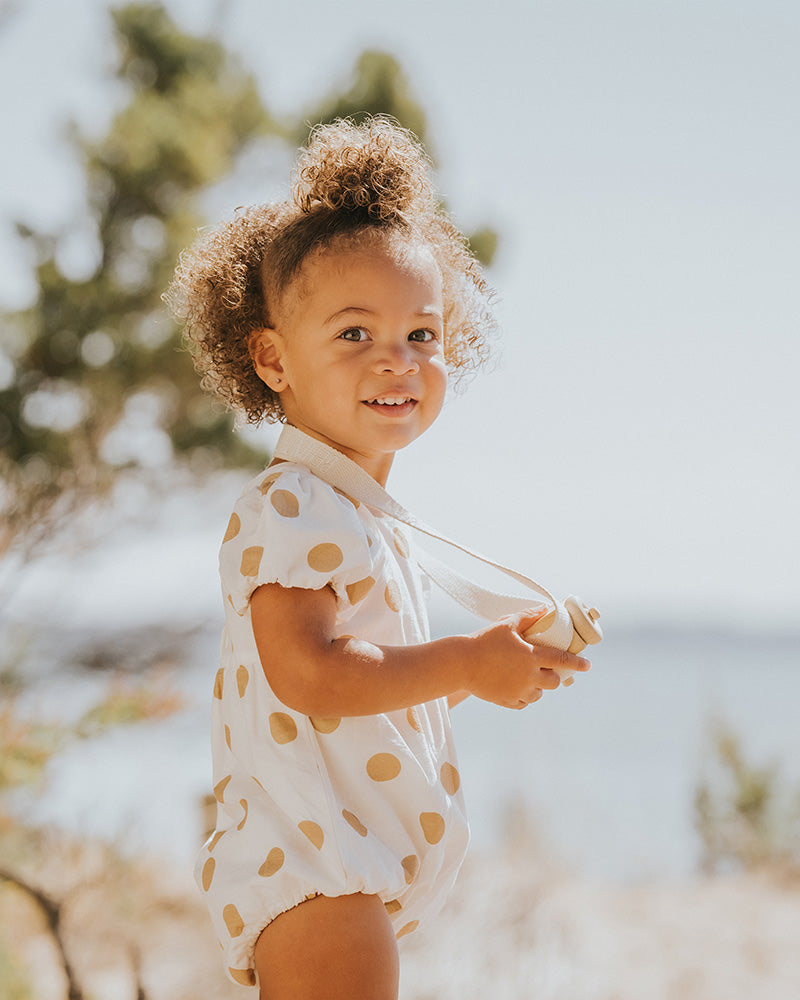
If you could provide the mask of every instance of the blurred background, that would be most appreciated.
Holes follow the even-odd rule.
[[[202,391],[162,300],[179,252],[202,226],[288,192],[291,164],[312,123],[364,112],[389,112],[422,138],[435,163],[438,188],[497,288],[503,332],[491,367],[450,398],[436,426],[397,458],[389,487],[405,505],[452,536],[602,610],[606,634],[589,675],[520,715],[469,702],[454,714],[474,839],[460,894],[430,938],[410,946],[403,1000],[480,996],[586,998],[752,996],[786,998],[800,993],[800,970],[787,929],[800,918],[800,726],[799,444],[800,72],[800,9],[786,0],[599,0],[367,3],[283,5],[246,0],[110,4],[101,0],[0,2],[3,155],[0,210],[0,998],[120,996],[245,996],[225,983],[189,870],[207,827],[209,701],[221,625],[215,556],[231,505],[246,479],[266,463],[278,430],[241,428]],[[444,598],[433,598],[435,635],[476,626]],[[480,921],[493,926],[492,951],[466,949]]]

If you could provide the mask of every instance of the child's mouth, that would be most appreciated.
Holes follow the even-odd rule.
[[[374,398],[363,401],[372,411],[379,412],[390,417],[398,417],[403,416],[411,412],[416,405],[417,401],[411,397],[405,396],[391,396],[393,397]]]

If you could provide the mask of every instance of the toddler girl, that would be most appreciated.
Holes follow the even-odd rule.
[[[196,872],[235,983],[259,987],[261,1000],[396,999],[398,988],[397,939],[414,932],[440,908],[456,877],[469,840],[448,708],[470,693],[509,708],[522,708],[559,684],[554,667],[589,668],[577,656],[527,644],[520,636],[543,612],[519,613],[471,635],[430,641],[424,605],[424,584],[408,535],[394,519],[332,487],[318,473],[329,459],[354,464],[384,485],[396,451],[422,435],[441,411],[450,372],[457,376],[482,360],[493,323],[489,290],[463,239],[437,204],[423,152],[411,135],[385,119],[373,119],[361,127],[343,121],[316,129],[299,163],[291,201],[251,209],[205,236],[182,260],[170,295],[183,319],[206,385],[251,422],[282,420],[289,454],[253,479],[236,504],[221,546],[220,567],[226,622],[214,691],[212,735],[217,823],[197,862]]]

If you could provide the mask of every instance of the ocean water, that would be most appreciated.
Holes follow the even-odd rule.
[[[527,836],[534,830],[542,861],[594,878],[618,880],[686,875],[697,869],[700,846],[692,824],[695,786],[713,758],[709,729],[715,720],[726,722],[738,736],[747,760],[760,767],[774,761],[785,789],[800,790],[800,636],[713,634],[667,627],[610,635],[593,652],[593,669],[568,688],[549,693],[523,712],[513,712],[470,698],[453,712],[463,785],[473,828],[472,851],[490,853],[502,848],[508,836],[518,836],[523,817]],[[201,797],[211,788],[208,728],[211,688],[217,665],[218,631],[210,626],[171,636],[185,663],[171,674],[186,708],[168,720],[120,727],[100,738],[77,743],[52,762],[45,787],[21,805],[30,819],[55,823],[77,834],[100,834],[132,849],[166,855],[189,867],[202,837]],[[43,714],[75,713],[98,696],[108,678],[104,671],[75,670],[63,665],[25,695],[24,703]],[[59,655],[80,660],[79,642],[58,634],[40,655],[52,662]],[[124,639],[105,636],[106,649],[124,650]],[[168,635],[150,637],[154,647],[168,645]],[[136,632],[127,639],[137,645]]]

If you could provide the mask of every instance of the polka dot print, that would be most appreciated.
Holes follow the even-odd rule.
[[[349,600],[352,605],[356,604],[364,598],[368,594],[375,584],[374,577],[367,577],[357,582],[346,586],[346,592]]]
[[[259,875],[266,878],[272,877],[283,867],[285,859],[284,851],[278,847],[274,847],[269,851],[264,862],[259,869]]]
[[[214,858],[209,858],[205,863],[202,870],[201,881],[203,889],[207,892],[212,883],[216,863]]]
[[[398,554],[403,558],[408,558],[410,550],[407,539],[399,527],[394,527],[393,533],[395,548]]]
[[[276,481],[281,476],[281,470],[277,470],[269,473],[259,484],[259,490],[262,495],[266,495],[269,490]]]
[[[272,737],[280,746],[294,741],[297,737],[298,732],[296,724],[292,717],[285,713],[274,712],[269,715],[269,726]]]
[[[279,515],[285,518],[296,518],[299,514],[299,502],[294,494],[287,490],[277,489],[270,494],[270,503]]]
[[[411,855],[403,858],[401,864],[404,871],[406,883],[410,885],[412,883],[418,872],[420,864],[419,859],[416,855]]]
[[[233,980],[238,984],[243,986],[254,987],[256,984],[256,976],[254,970],[250,969],[237,969],[229,967],[228,972]]]
[[[258,575],[260,565],[264,550],[262,546],[251,546],[244,549],[241,560],[240,569],[241,574],[246,577],[254,577]]]
[[[378,753],[369,758],[366,767],[367,773],[372,780],[376,782],[382,782],[391,780],[395,778],[400,774],[401,768],[401,763],[397,757],[390,753]]]
[[[227,904],[223,910],[223,917],[229,933],[233,937],[238,937],[244,929],[244,922],[236,906],[232,904]]]
[[[422,812],[419,817],[419,822],[426,840],[429,844],[434,845],[438,843],[443,837],[445,830],[445,822],[443,817],[437,812]]]
[[[317,850],[321,850],[324,840],[324,833],[321,827],[316,823],[312,821],[301,821],[298,825],[298,829],[304,834]]]
[[[355,815],[347,810],[342,810],[342,816],[351,827],[362,837],[366,837],[368,833],[367,829]]]
[[[436,872],[454,870],[462,847],[460,805],[449,800],[461,793],[461,781],[450,741],[449,716],[439,700],[375,717],[303,716],[279,701],[265,680],[253,648],[248,600],[257,586],[277,580],[282,586],[312,589],[330,585],[337,595],[335,637],[342,646],[350,635],[390,646],[427,641],[421,581],[409,560],[410,534],[391,519],[332,491],[304,470],[288,462],[253,480],[229,521],[219,556],[227,631],[222,647],[223,668],[213,672],[215,791],[221,828],[207,843],[196,865],[197,881],[216,922],[230,978],[243,985],[253,986],[251,943],[258,929],[252,921],[268,922],[283,899],[316,895],[323,884],[341,892],[366,891],[380,895],[398,938],[414,933],[428,907],[437,908],[446,889]],[[321,796],[319,777],[327,784]]]
[[[396,613],[400,611],[402,604],[402,598],[400,588],[395,580],[390,580],[386,586],[384,594],[385,601],[387,605],[392,611]]]
[[[460,776],[458,770],[448,762],[444,762],[440,770],[440,778],[442,785],[447,793],[452,796],[456,795],[460,786]]]
[[[323,543],[313,547],[309,552],[307,558],[307,562],[311,569],[321,573],[330,573],[340,566],[344,557],[341,548],[334,543]]]
[[[310,717],[310,721],[313,728],[318,732],[324,734],[331,734],[337,730],[341,723],[341,718],[329,717]]]
[[[214,788],[214,793],[215,797],[219,803],[223,803],[223,797],[225,789],[230,781],[232,776],[228,775],[219,782],[217,784]]]
[[[239,517],[236,513],[233,513],[229,521],[223,540],[223,544],[229,541],[237,536],[241,528],[241,521]]]

